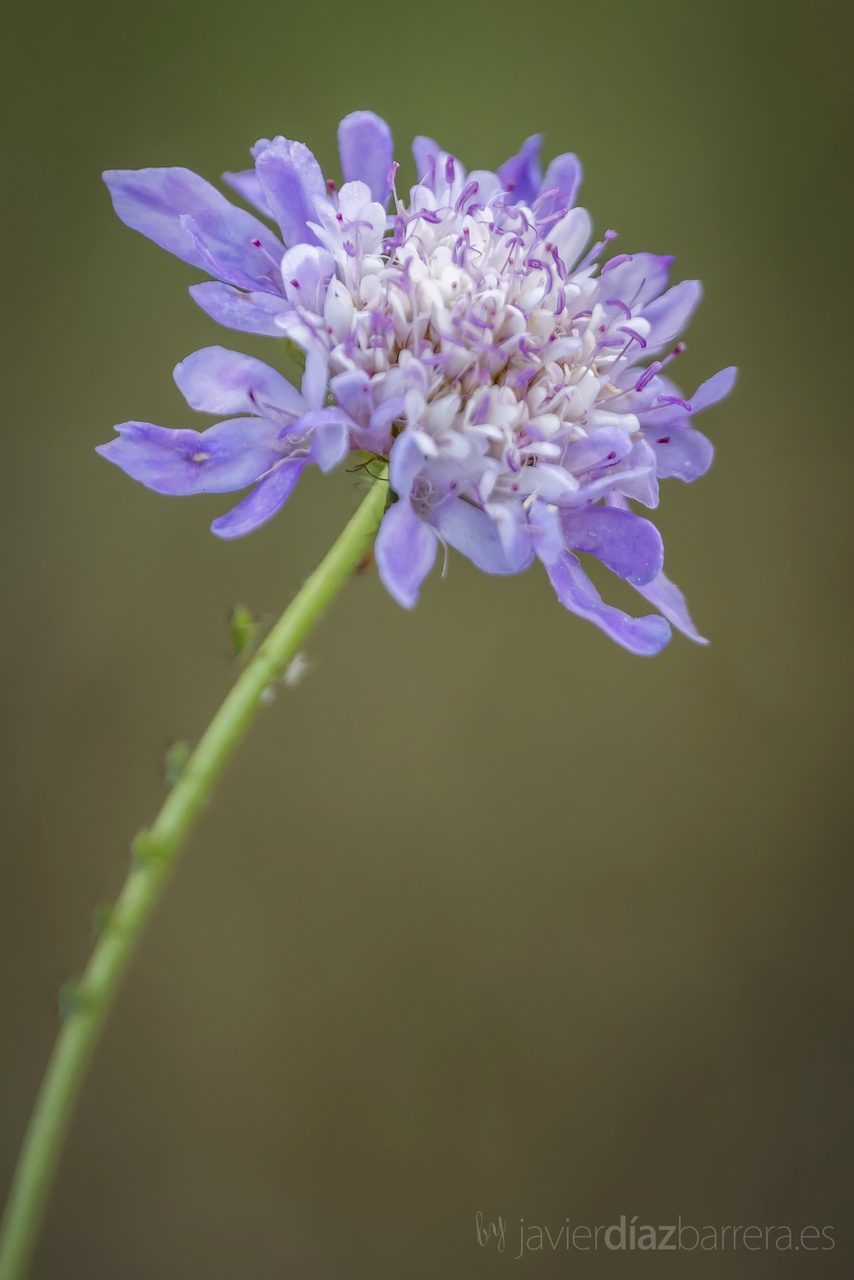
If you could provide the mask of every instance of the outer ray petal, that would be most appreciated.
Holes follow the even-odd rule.
[[[680,427],[660,435],[661,428],[643,432],[656,454],[656,475],[661,479],[676,477],[686,482],[694,481],[705,473],[713,463],[714,446],[703,434],[689,427]]]
[[[636,587],[640,594],[651,603],[675,626],[689,638],[700,644],[709,643],[697,630],[690,616],[684,595],[678,587],[668,579],[662,571],[650,582]]]
[[[435,531],[417,517],[409,500],[401,499],[386,512],[375,543],[375,557],[381,581],[393,598],[405,608],[410,609],[416,605],[421,585],[434,563],[438,545]]]
[[[527,553],[513,560],[509,558],[495,523],[486,512],[466,501],[456,498],[444,504],[433,513],[435,525],[443,540],[469,558],[478,568],[490,574],[507,575],[518,573],[527,568],[533,560],[533,547],[529,546]]]
[[[660,533],[651,522],[628,511],[602,506],[592,506],[580,510],[563,513],[563,525],[567,547],[594,555],[619,576],[638,586],[652,581],[661,570],[663,562],[663,543]]]
[[[244,499],[228,512],[212,522],[211,531],[220,538],[229,540],[244,536],[260,527],[279,512],[289,498],[308,460],[308,458],[286,459],[275,466]]]
[[[278,372],[255,358],[217,346],[213,346],[197,351],[176,366],[173,377],[191,408],[201,412],[216,414],[260,414],[270,409],[292,416],[300,414],[304,406],[300,393]]]
[[[272,218],[273,216],[260,183],[256,170],[252,169],[236,172],[226,172],[222,174],[223,181],[242,196],[245,201],[253,206],[266,217]]]
[[[537,220],[544,220],[559,212],[573,208],[583,175],[582,166],[577,156],[572,153],[566,153],[551,160],[540,186],[538,196],[555,190],[557,194],[547,196],[537,207]]]
[[[717,403],[729,395],[733,389],[737,380],[738,370],[734,365],[720,371],[700,385],[691,399],[692,412],[699,412]]]
[[[388,179],[394,152],[392,133],[387,123],[371,111],[356,111],[347,116],[339,123],[338,136],[341,165],[345,183],[356,181],[364,182],[370,189],[371,199],[385,206],[390,190]]]
[[[641,656],[651,656],[657,653],[668,643],[671,634],[667,620],[657,615],[649,615],[636,619],[620,610],[604,603],[589,578],[584,572],[576,556],[566,551],[559,559],[545,564],[548,574],[559,600],[569,610],[599,626],[609,637],[631,652]]]
[[[239,271],[251,278],[258,278],[263,260],[253,242],[257,241],[278,262],[283,248],[269,229],[251,214],[235,206],[205,180],[186,168],[151,168],[139,170],[108,170],[102,175],[110,191],[116,212],[123,222],[190,264],[207,271],[208,266],[194,238],[181,223],[181,217],[192,217],[202,243],[229,271]]]
[[[95,450],[134,478],[157,492],[177,496],[234,491],[249,486],[274,465],[280,455],[280,447],[270,423],[260,418],[239,418],[217,424],[202,433],[191,430],[174,430],[146,423],[128,422],[115,427],[120,436]]]
[[[647,355],[675,340],[684,329],[702,297],[702,284],[695,280],[687,280],[679,283],[648,304],[641,313],[650,325],[650,331],[647,337]]]
[[[189,287],[189,292],[194,301],[213,319],[224,326],[240,331],[278,338],[282,337],[282,330],[276,323],[276,317],[290,309],[290,304],[281,295],[264,292],[245,292],[230,285],[216,281],[208,281]]]
[[[528,138],[523,144],[518,153],[500,166],[497,172],[504,190],[510,193],[512,203],[520,203],[531,206],[541,188],[542,174],[539,157],[542,140],[542,134],[536,134]]]
[[[318,219],[314,201],[326,199],[326,189],[320,167],[312,152],[304,144],[277,137],[272,142],[263,139],[253,149],[257,174],[265,200],[281,230],[285,243],[289,248],[300,243],[318,244],[317,237],[308,224]]]

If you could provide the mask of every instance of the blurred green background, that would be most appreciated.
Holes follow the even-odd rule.
[[[472,167],[495,167],[532,131],[545,130],[547,155],[574,148],[586,164],[583,198],[599,229],[620,229],[619,249],[677,253],[678,278],[700,276],[708,289],[679,372],[687,389],[729,362],[743,367],[737,395],[704,418],[719,451],[714,471],[693,487],[667,482],[659,515],[673,575],[713,645],[703,651],[678,636],[657,660],[634,659],[558,606],[542,573],[490,580],[453,555],[447,580],[433,576],[411,616],[387,599],[372,571],[355,580],[309,647],[310,675],[266,712],[220,790],[145,940],[96,1058],[63,1162],[33,1280],[384,1280],[390,1278],[851,1275],[851,878],[846,843],[850,786],[850,308],[845,256],[850,235],[850,6],[737,0],[481,3],[382,6],[183,0],[134,6],[53,0],[6,8],[4,101],[3,734],[4,846],[0,895],[0,1180],[4,1188],[57,1026],[56,989],[86,961],[93,906],[117,893],[130,839],[161,803],[163,751],[175,738],[195,739],[233,677],[226,613],[237,600],[272,620],[320,557],[359,497],[354,476],[308,477],[282,516],[247,541],[223,545],[207,529],[228,499],[167,500],[133,484],[92,452],[125,418],[197,426],[169,377],[177,359],[217,341],[273,359],[273,344],[217,329],[186,296],[197,274],[117,222],[98,174],[107,167],[183,164],[211,178],[246,164],[251,143],[278,132],[307,141],[335,175],[334,126],[346,111],[370,106],[392,122],[407,179],[410,136],[429,132]],[[659,1223],[834,1225],[835,1252],[653,1255],[518,1253],[518,1224],[611,1223],[623,1213]],[[509,1223],[506,1254],[476,1244],[476,1212]],[[613,581],[612,602],[639,601]]]

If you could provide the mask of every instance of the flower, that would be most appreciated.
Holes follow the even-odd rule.
[[[280,229],[284,244],[261,222],[186,169],[116,170],[105,175],[119,217],[180,257],[218,277],[189,291],[208,314],[231,328],[289,339],[306,355],[301,392],[263,363],[216,346],[197,353],[178,366],[174,376],[191,406],[203,412],[240,415],[200,433],[127,422],[101,453],[150,487],[173,494],[235,491],[257,482],[252,492],[211,527],[220,537],[241,537],[282,507],[308,461],[328,471],[354,449],[388,461],[392,495],[374,549],[382,583],[402,606],[412,608],[441,543],[459,550],[489,574],[516,574],[540,559],[561,602],[637,654],[657,653],[670,639],[670,623],[700,643],[680,590],[664,576],[662,539],[653,524],[630,509],[630,500],[654,509],[660,478],[695,480],[712,464],[713,445],[692,426],[692,416],[730,393],[737,372],[731,367],[706,380],[688,400],[664,371],[684,345],[673,345],[702,296],[697,280],[666,287],[672,258],[643,253],[599,259],[614,232],[585,252],[592,230],[588,212],[574,205],[582,169],[574,154],[558,156],[541,174],[538,135],[497,171],[467,171],[427,137],[413,143],[418,179],[406,204],[396,194],[391,132],[372,112],[355,112],[338,127],[344,185],[337,192],[305,145],[278,138],[254,146],[255,168],[224,179]],[[630,584],[660,612],[636,618],[603,602],[576,553],[590,553]]]

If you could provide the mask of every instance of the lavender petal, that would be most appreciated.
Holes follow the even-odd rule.
[[[217,424],[200,433],[193,430],[173,430],[147,423],[127,422],[116,427],[119,437],[97,448],[96,452],[122,469],[130,476],[157,492],[175,496],[232,491],[247,487],[267,471],[280,458],[280,449],[270,423],[259,418],[238,418]]]
[[[264,139],[252,149],[259,181],[265,199],[288,247],[303,243],[318,244],[317,235],[307,224],[318,220],[314,201],[326,199],[326,190],[320,166],[309,148],[303,144],[276,137],[271,143]]]
[[[581,474],[602,466],[618,462],[630,454],[633,446],[627,432],[620,427],[601,427],[593,430],[585,437],[568,446],[565,451],[562,466],[573,474]]]
[[[663,617],[652,615],[635,618],[612,606],[605,604],[575,555],[566,551],[561,557],[546,564],[546,570],[560,602],[570,611],[600,627],[609,637],[631,652],[641,656],[651,656],[659,652],[668,642],[671,636],[670,627]]]
[[[214,252],[206,241],[193,217],[189,215],[182,215],[180,219],[181,228],[192,242],[205,269],[212,275],[226,283],[246,291],[262,290],[281,297],[281,286],[280,275],[274,261],[265,255],[259,242],[251,245],[252,252],[247,255],[247,263],[253,266],[254,274],[249,273],[240,267],[231,265],[226,259]]]
[[[390,454],[389,479],[393,491],[402,499],[409,498],[414,480],[424,463],[424,453],[412,431],[405,431],[396,438]]]
[[[193,218],[200,237],[210,252],[230,270],[238,270],[253,278],[257,275],[259,256],[253,241],[258,241],[277,262],[283,252],[281,244],[268,228],[249,213],[233,205],[211,185],[193,172],[183,168],[151,168],[139,170],[107,170],[103,176],[112,198],[115,210],[122,221],[191,265],[207,270],[207,265],[193,238],[181,224],[182,215]]]
[[[389,508],[385,515],[376,539],[374,551],[380,579],[388,592],[403,608],[411,609],[416,605],[421,585],[434,563],[438,545],[435,532],[417,516],[408,499],[401,499]]]
[[[609,296],[620,298],[636,315],[666,289],[670,268],[674,260],[673,256],[638,253],[629,256],[619,265],[609,270],[607,262],[602,274],[607,277],[607,289]]]
[[[543,135],[537,134],[528,138],[523,144],[518,153],[500,166],[497,172],[503,189],[511,195],[511,204],[521,203],[530,206],[534,201],[541,188],[542,178],[539,156]]]
[[[356,111],[345,117],[339,124],[338,139],[342,171],[345,183],[356,181],[364,182],[370,189],[371,199],[385,206],[390,192],[388,177],[393,160],[393,141],[391,131],[387,123],[371,111]]]
[[[415,160],[418,182],[420,183],[430,176],[431,172],[435,175],[438,158],[442,153],[439,144],[429,137],[423,136],[415,136],[412,145],[412,152]]]
[[[484,510],[495,523],[505,556],[509,564],[520,566],[520,571],[531,563],[534,551],[530,528],[520,501],[487,503]]]
[[[662,571],[651,582],[636,587],[640,594],[652,604],[676,627],[690,639],[699,644],[708,644],[708,640],[698,632],[689,614],[685,597],[679,588],[668,579]]]
[[[572,271],[590,237],[592,230],[592,224],[589,213],[585,209],[578,207],[571,210],[546,233],[547,244],[556,250],[567,272]]]
[[[335,273],[335,261],[328,251],[315,245],[301,243],[287,250],[281,261],[281,275],[286,297],[293,306],[301,306],[318,315],[322,315],[328,286]]]
[[[216,345],[195,352],[177,365],[173,374],[175,381],[191,408],[201,412],[216,414],[263,414],[268,409],[296,417],[305,407],[299,392],[279,372],[257,359]]]
[[[273,216],[260,184],[256,170],[252,169],[236,172],[226,172],[222,174],[223,181],[240,195],[246,202],[250,204],[266,217],[272,218]]]
[[[534,556],[533,545],[529,547],[526,555],[513,560],[509,559],[494,521],[485,511],[460,498],[455,498],[436,508],[433,514],[434,524],[444,541],[469,558],[478,568],[490,574],[507,575],[519,573],[529,566]]]
[[[567,211],[573,207],[583,176],[582,166],[577,156],[572,153],[566,153],[556,157],[550,162],[540,186],[539,195],[556,189],[557,194],[546,197],[537,207],[537,221],[545,219],[559,212]]]
[[[213,319],[224,326],[244,332],[280,338],[283,333],[274,318],[290,309],[290,305],[281,295],[264,292],[244,292],[230,285],[216,281],[208,281],[189,287],[189,292],[194,301]]]
[[[305,433],[309,431],[314,432],[309,456],[317,463],[322,472],[329,472],[343,460],[350,448],[350,430],[354,425],[348,415],[339,408],[332,407],[307,412],[293,424],[293,432]]]
[[[651,582],[661,571],[664,552],[662,538],[657,528],[649,521],[628,511],[606,506],[592,506],[580,510],[564,512],[561,517],[568,549],[592,554],[616,574],[637,586]]]
[[[738,370],[734,365],[720,371],[712,377],[701,384],[691,398],[692,413],[699,412],[719,402],[731,393],[737,380]]]
[[[328,360],[327,353],[318,346],[313,345],[306,351],[306,364],[301,386],[302,397],[307,409],[312,410],[317,410],[321,408],[326,394],[328,375]]]
[[[612,492],[623,495],[641,503],[649,508],[657,508],[659,501],[659,489],[656,471],[656,456],[652,446],[642,437],[633,443],[632,451],[620,466],[613,478]]]
[[[643,317],[650,325],[645,353],[648,357],[655,350],[672,342],[684,329],[702,297],[702,284],[695,280],[687,280],[679,283],[649,303],[642,312]]]
[[[714,455],[714,446],[703,434],[691,428],[673,429],[669,434],[659,435],[659,427],[651,431],[645,428],[644,435],[656,454],[656,475],[661,479],[675,477],[689,483],[704,475],[711,465]]]
[[[264,476],[250,494],[228,512],[211,523],[211,531],[220,538],[229,540],[241,537],[254,531],[274,516],[286,503],[309,460],[305,457],[283,460]]]

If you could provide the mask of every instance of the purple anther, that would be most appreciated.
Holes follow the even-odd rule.
[[[641,392],[652,380],[661,369],[663,367],[661,362],[655,360],[643,373],[636,383],[634,389]]]
[[[622,264],[633,260],[633,255],[629,254],[619,254],[604,264],[601,269],[601,274],[604,274]]]
[[[667,405],[677,405],[685,409],[687,413],[692,413],[692,407],[690,403],[680,397],[670,396],[659,396],[656,401],[656,407]]]
[[[468,200],[478,192],[479,185],[476,179],[466,185],[455,203],[455,210],[460,213],[464,208]]]
[[[566,215],[564,210],[558,209],[557,211],[543,218],[535,218],[535,225],[539,236],[541,237],[547,234],[548,229],[563,218]]]
[[[554,187],[540,193],[531,205],[532,212],[536,212],[543,202],[554,197],[560,197],[562,193],[559,187]],[[557,217],[563,217],[566,211],[560,211]]]
[[[445,177],[448,184],[453,184],[455,177],[455,164],[453,156],[448,156],[445,165]]]
[[[627,326],[620,326],[618,331],[629,335],[632,339],[637,341],[644,350],[648,346],[646,339],[639,334],[639,333]]]
[[[627,318],[631,319],[632,315],[631,308],[626,305],[623,301],[617,298],[606,299],[605,305],[612,305],[617,307],[623,311]]]
[[[383,241],[385,251],[390,255],[402,244],[405,237],[406,221],[400,214],[395,218],[392,238]]]

